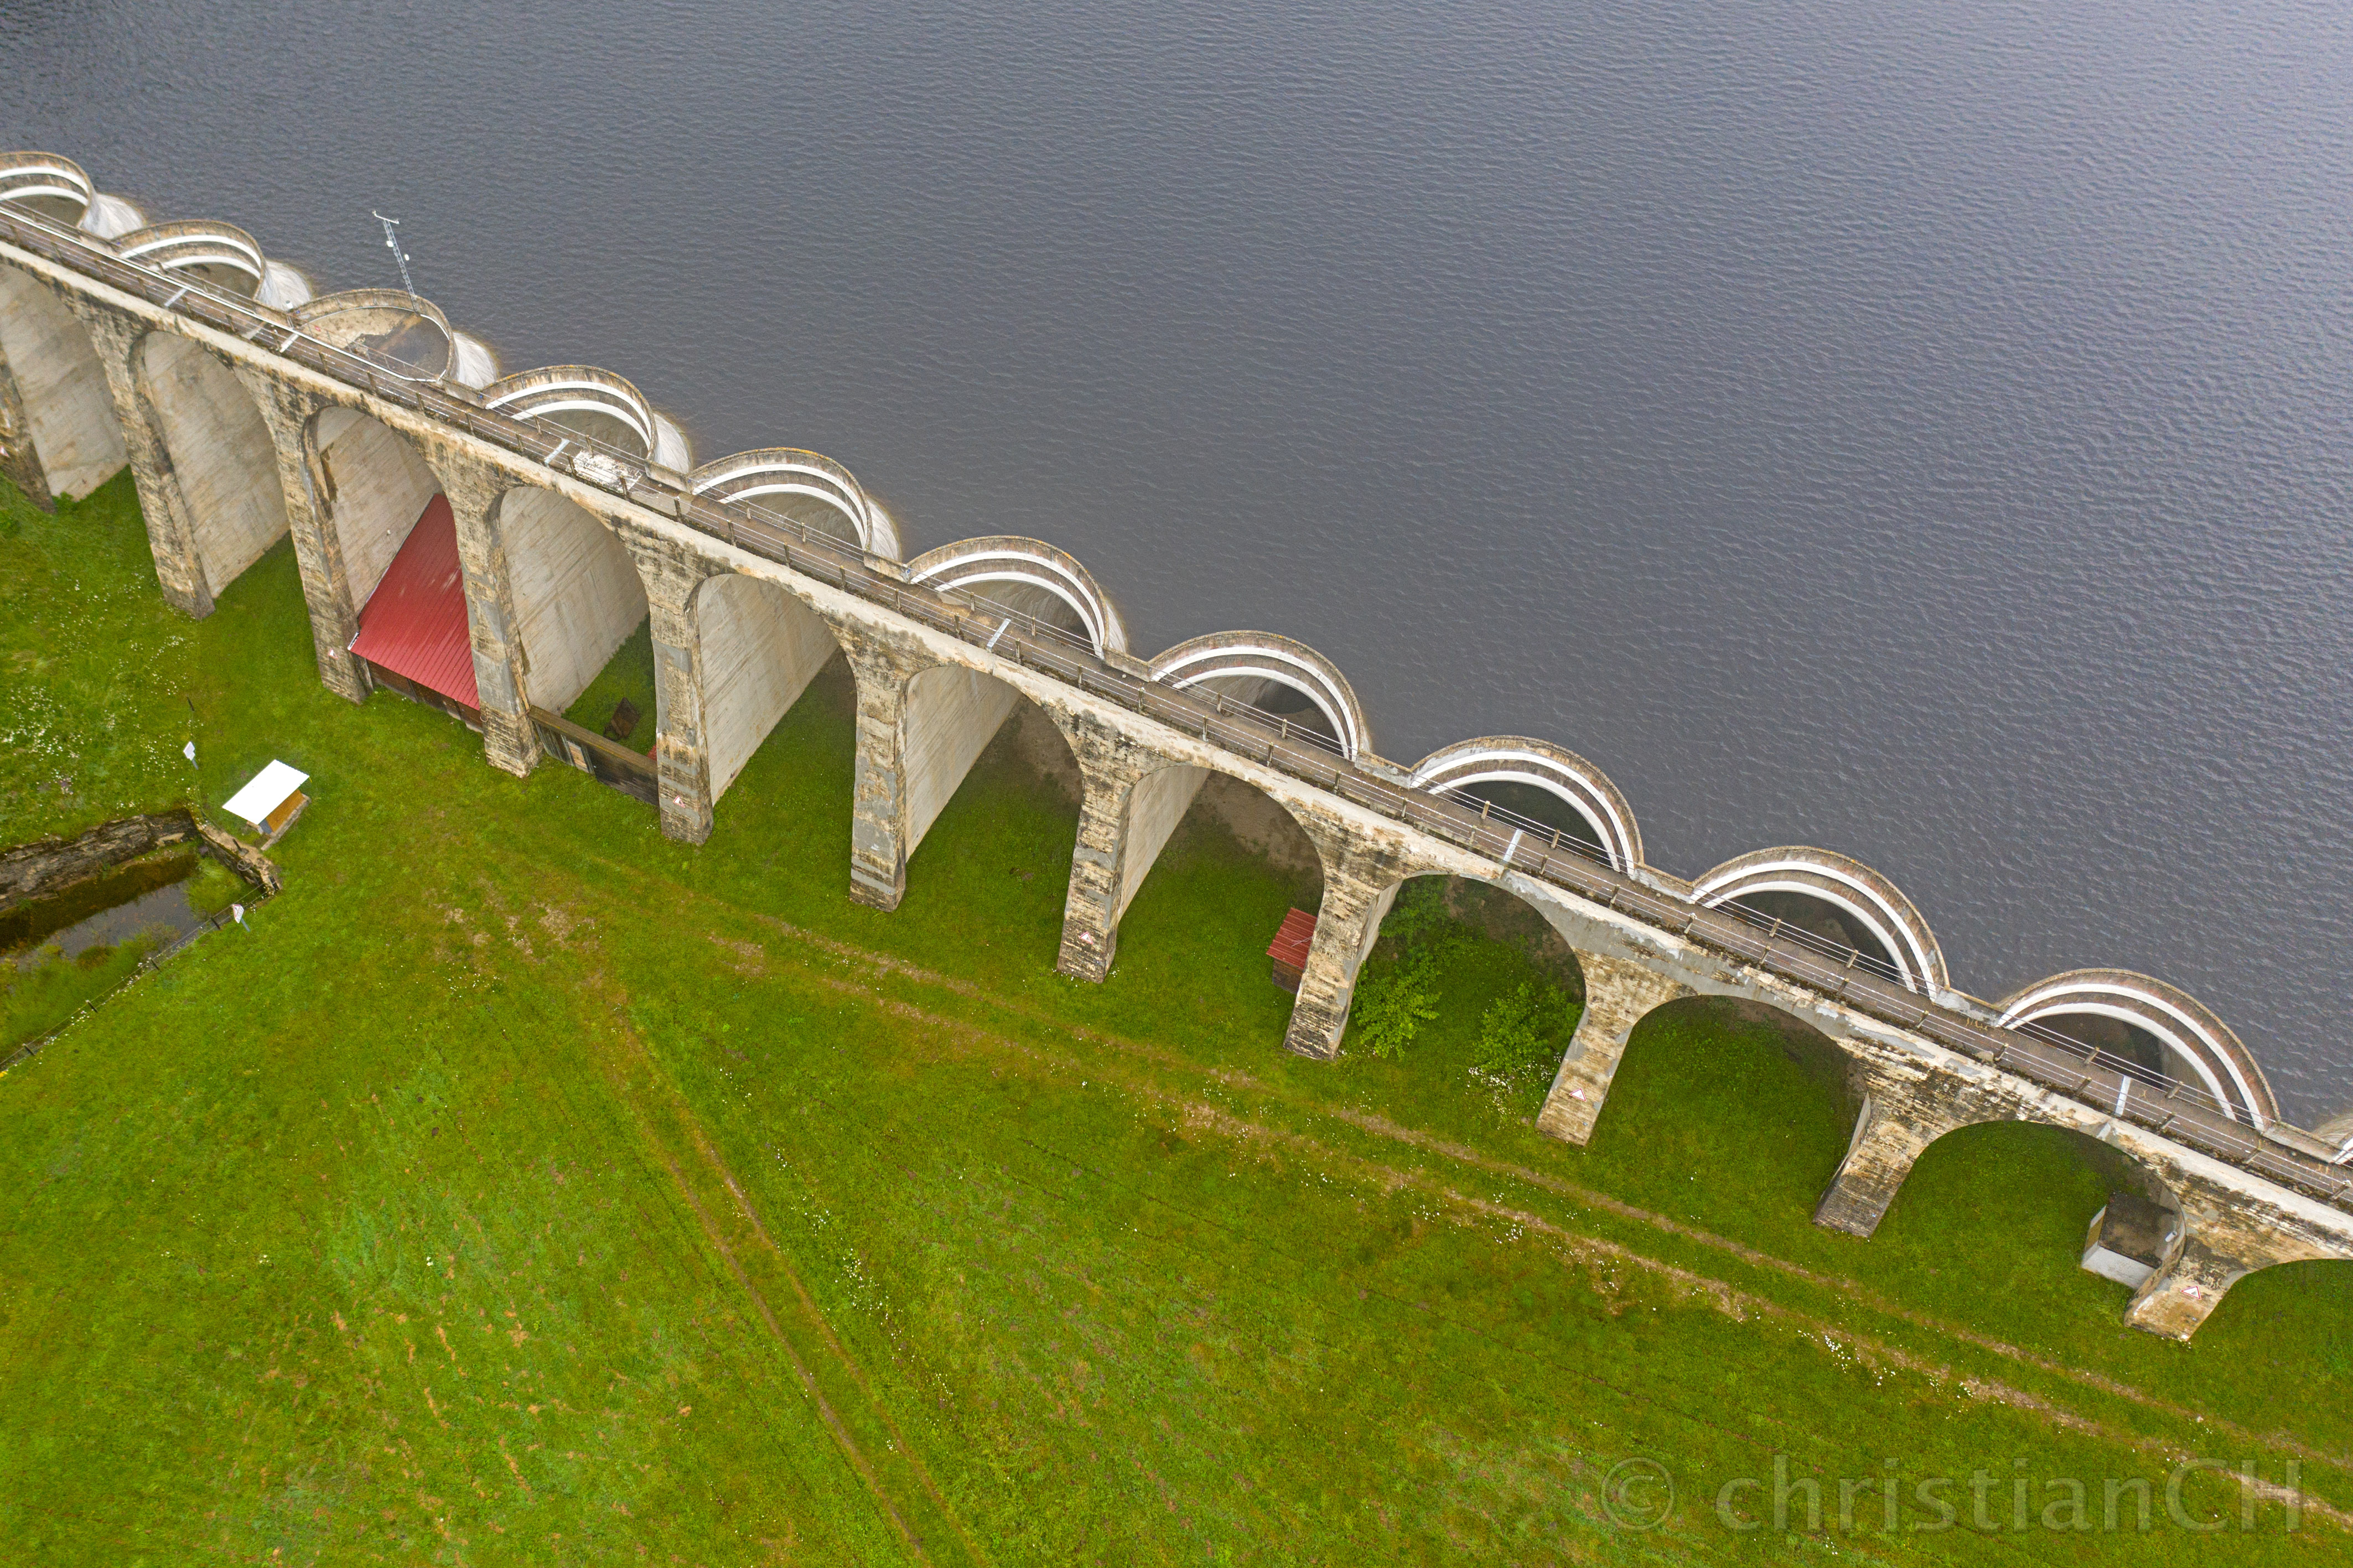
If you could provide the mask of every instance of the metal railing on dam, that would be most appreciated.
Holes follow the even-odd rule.
[[[910,583],[854,544],[746,501],[714,502],[655,470],[644,458],[497,412],[439,380],[419,378],[380,358],[320,340],[278,311],[211,285],[128,260],[94,237],[0,203],[0,239],[89,279],[552,468],[891,612],[1444,841],[1510,872],[1556,887],[1624,917],[1705,947],[2118,1120],[2128,1121],[2263,1178],[2353,1213],[2353,1179],[2327,1160],[2264,1137],[2211,1093],[2034,1023],[2002,1027],[1913,990],[1884,961],[1728,904],[1711,909],[1646,886],[1592,844],[1469,796],[1404,787],[1354,762],[1328,737],[1236,700],[1138,677],[1070,632],[965,592]]]

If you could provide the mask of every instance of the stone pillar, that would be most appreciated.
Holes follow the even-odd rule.
[[[1315,931],[1286,1035],[1285,1047],[1299,1055],[1326,1060],[1336,1058],[1352,1005],[1356,975],[1404,879],[1392,866],[1353,843],[1329,847],[1315,837],[1324,863],[1324,884]]]
[[[433,461],[438,479],[451,504],[460,561],[487,758],[493,765],[519,776],[526,775],[541,758],[536,731],[529,718],[528,659],[518,633],[509,567],[497,518],[505,488],[495,473],[470,462]]]
[[[20,389],[4,356],[0,356],[0,476],[16,484],[37,507],[54,513],[56,502],[49,490],[44,468],[35,448],[31,429]]]
[[[1082,773],[1082,797],[1057,968],[1075,978],[1099,983],[1106,976],[1115,957],[1119,923],[1146,874],[1208,774],[1203,768],[1167,763],[1082,712],[1060,723]]]
[[[1864,1238],[1872,1236],[1922,1152],[1943,1136],[1970,1124],[2011,1119],[2011,1109],[1945,1075],[1913,1080],[1897,1079],[1874,1068],[1859,1070],[1864,1094],[1849,1150],[1817,1206],[1815,1223]]]
[[[2187,1341],[2206,1320],[2231,1288],[2246,1275],[2279,1264],[2345,1256],[2316,1246],[2275,1222],[2285,1217],[2249,1215],[2243,1197],[2221,1204],[2194,1190],[2182,1193],[2181,1236],[2171,1257],[2137,1291],[2126,1309],[2126,1321],[2150,1333]]]
[[[1535,1123],[1541,1132],[1581,1146],[1588,1142],[1633,1028],[1655,1007],[1694,994],[1690,988],[1635,961],[1577,950],[1576,955],[1583,976],[1585,1002],[1577,1026]]]
[[[1106,977],[1115,954],[1119,915],[1121,875],[1125,847],[1124,821],[1129,797],[1137,779],[1134,770],[1111,761],[1094,762],[1081,752],[1082,800],[1057,969],[1067,976],[1099,983]]]
[[[169,605],[195,619],[209,616],[215,604],[195,547],[194,527],[184,500],[158,415],[138,379],[137,352],[151,330],[147,323],[69,290],[64,300],[88,331],[104,374],[118,416],[163,595]]]
[[[857,720],[850,895],[854,900],[885,910],[894,910],[904,895],[909,835],[909,805],[904,757],[904,721],[908,682],[925,666],[916,658],[872,639],[855,624],[836,622],[836,635],[844,648],[856,683]]]
[[[659,800],[661,831],[671,839],[699,845],[706,841],[712,828],[713,808],[703,701],[705,664],[694,596],[708,574],[698,563],[679,558],[677,552],[647,550],[625,534],[647,595],[657,684]]]
[[[231,367],[254,398],[274,446],[289,526],[322,683],[331,690],[354,702],[364,701],[371,689],[364,666],[348,649],[357,632],[357,616],[332,518],[332,486],[321,463],[311,423],[327,403],[313,393],[244,364]]]

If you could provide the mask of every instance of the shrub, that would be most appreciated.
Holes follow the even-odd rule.
[[[1374,1058],[1383,1059],[1400,1058],[1422,1023],[1437,1017],[1434,966],[1428,953],[1417,953],[1400,962],[1368,972],[1360,983],[1351,1017],[1350,1034],[1364,1043]]]
[[[1496,998],[1482,1014],[1472,1073],[1496,1083],[1515,1083],[1549,1069],[1564,1049],[1575,1021],[1576,1010],[1561,989],[1524,981],[1511,992]]]

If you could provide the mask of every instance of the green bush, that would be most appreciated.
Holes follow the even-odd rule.
[[[1422,1023],[1437,1018],[1434,965],[1430,954],[1424,951],[1367,971],[1358,988],[1350,1025],[1352,1034],[1366,1046],[1374,1058],[1400,1058]]]
[[[1564,1050],[1577,1016],[1577,1008],[1559,988],[1524,981],[1512,991],[1495,998],[1483,1013],[1472,1071],[1474,1076],[1500,1084],[1518,1084],[1535,1074],[1548,1072]]]

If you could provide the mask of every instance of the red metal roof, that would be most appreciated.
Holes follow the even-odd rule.
[[[1293,907],[1287,912],[1267,954],[1271,959],[1293,970],[1304,970],[1318,917]]]
[[[437,494],[426,508],[359,616],[360,629],[350,648],[353,652],[473,710],[480,707],[453,515],[446,497]]]

